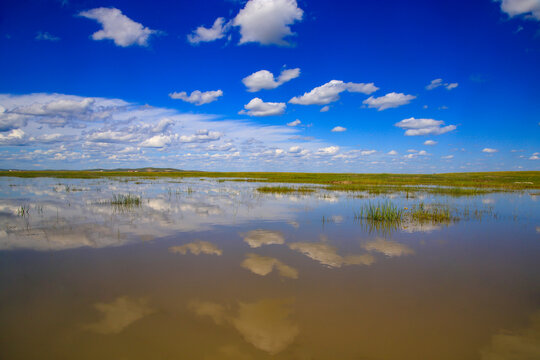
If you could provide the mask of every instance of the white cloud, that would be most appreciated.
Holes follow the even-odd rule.
[[[511,17],[523,15],[528,18],[533,18],[540,21],[540,0],[501,0],[501,10],[506,13]]]
[[[431,140],[427,140],[422,144],[429,146],[433,146],[437,144],[437,141]]]
[[[395,108],[404,105],[409,104],[411,100],[415,99],[417,97],[412,95],[407,95],[400,93],[391,92],[383,96],[375,98],[372,96],[362,102],[370,108],[376,108],[380,111],[391,108]]]
[[[454,155],[446,155],[448,156],[443,156],[440,158],[445,159],[453,159],[454,157]]]
[[[345,91],[363,93],[368,95],[378,90],[378,88],[372,83],[351,83],[353,82],[345,83],[340,80],[331,80],[331,81],[321,86],[315,88],[301,96],[294,97],[288,102],[293,104],[308,105],[326,105],[332,102],[339,100],[339,94]]]
[[[3,128],[1,140],[6,147],[0,161],[2,168],[24,166],[31,169],[39,164],[48,167],[85,168],[97,163],[102,167],[174,166],[180,168],[208,170],[213,169],[234,169],[239,171],[258,168],[265,162],[264,166],[276,166],[291,170],[303,168],[323,168],[337,160],[332,157],[339,153],[335,144],[312,138],[300,137],[298,128],[283,125],[265,125],[247,120],[227,120],[214,115],[181,113],[174,109],[129,103],[119,99],[91,98],[59,94],[38,94],[16,95],[0,94],[0,124]],[[65,146],[65,150],[48,153],[58,142]],[[62,156],[66,158],[62,164],[58,163]],[[28,151],[30,145],[35,147]]]
[[[243,84],[248,88],[247,91],[252,92],[256,92],[262,89],[267,89],[267,90],[276,88],[284,83],[296,78],[300,75],[300,71],[299,67],[294,69],[283,69],[276,82],[272,73],[266,70],[261,70],[254,73],[242,79]]]
[[[298,119],[295,120],[291,122],[287,123],[287,126],[293,127],[297,126],[301,124],[301,121]]]
[[[529,156],[529,160],[539,160],[540,158],[538,155],[539,154],[533,154],[530,158]]]
[[[201,105],[213,102],[223,95],[223,90],[208,91],[202,92],[198,90],[195,90],[188,96],[186,92],[176,92],[169,94],[169,97],[173,99],[180,99],[186,102],[192,103],[197,105]]]
[[[425,156],[429,154],[424,150],[422,150],[418,152],[418,155],[423,156]]]
[[[439,78],[431,81],[426,87],[427,90],[432,90],[438,87],[443,86],[448,90],[451,90],[458,87],[459,84],[457,83],[443,83],[443,79]]]
[[[443,79],[439,78],[431,81],[426,87],[427,90],[432,90],[442,85],[442,80]]]
[[[387,154],[393,156],[398,155],[398,152],[394,150],[389,151]]]
[[[345,132],[347,129],[345,127],[337,126],[335,127],[330,131],[335,132]]]
[[[489,148],[484,148],[482,151],[482,152],[487,153],[495,153],[499,151],[497,149]]]
[[[371,155],[377,152],[376,150],[364,150],[359,153],[363,156]]]
[[[207,28],[200,26],[195,30],[194,30],[192,34],[188,34],[187,37],[188,41],[192,44],[197,44],[201,42],[209,42],[217,40],[223,38],[226,34],[230,27],[230,22],[225,23],[225,19],[222,17],[218,17],[211,28]]]
[[[148,41],[151,35],[157,34],[158,31],[149,29],[141,24],[134,21],[122,14],[121,10],[114,8],[108,8],[100,7],[78,13],[79,15],[86,18],[95,20],[101,24],[103,28],[91,35],[94,40],[112,39],[117,46],[126,47],[136,44],[140,46],[148,46]]]
[[[94,102],[93,98],[78,98],[76,99],[64,98],[43,103],[36,102],[29,105],[14,108],[11,112],[15,113],[25,115],[53,116],[57,115],[80,114],[90,109]]]
[[[175,140],[177,139],[177,136],[171,135],[156,135],[144,141],[140,144],[143,147],[147,147],[160,148],[169,145]]]
[[[14,129],[4,135],[0,133],[0,144],[5,145],[9,145],[16,144],[24,138],[25,134],[24,130],[18,129]]]
[[[215,141],[220,139],[222,135],[220,132],[214,131],[209,131],[205,129],[203,130],[198,130],[195,134],[187,136],[185,135],[180,136],[179,141],[183,143],[203,143],[208,142]]]
[[[330,107],[326,105],[327,106],[322,107],[320,110],[320,112],[328,112],[330,108]]]
[[[36,34],[35,39],[36,40],[40,40],[47,41],[56,42],[60,40],[60,38],[51,34],[47,32],[44,32],[40,31]]]
[[[335,155],[339,150],[340,149],[339,146],[328,146],[330,147],[320,148],[318,149],[317,153],[321,155]]]
[[[299,8],[296,0],[249,0],[244,7],[233,20],[233,25],[240,27],[241,38],[239,44],[255,42],[265,45],[278,45],[285,46],[290,44],[284,38],[295,34],[290,30],[290,25],[297,21],[301,21],[303,16],[303,10]]]
[[[456,125],[441,126],[444,125],[444,121],[429,119],[416,119],[412,116],[411,118],[405,119],[395,124],[395,126],[399,127],[406,130],[405,135],[408,136],[431,135],[438,135],[446,133],[452,131],[456,129]]]
[[[245,110],[241,110],[238,114],[246,114],[250,116],[258,116],[256,117],[267,116],[280,115],[284,113],[286,108],[286,103],[265,102],[259,98],[253,98],[249,103],[244,106]]]

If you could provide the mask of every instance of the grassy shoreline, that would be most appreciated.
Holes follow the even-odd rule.
[[[134,179],[147,178],[230,178],[236,181],[254,181],[272,183],[295,183],[327,185],[327,190],[356,191],[362,191],[368,189],[390,187],[402,187],[402,191],[406,190],[405,186],[434,186],[454,188],[513,190],[540,189],[540,171],[506,172],[445,173],[437,174],[364,174],[342,173],[299,173],[277,172],[219,172],[185,171],[84,171],[13,171],[0,171],[0,176],[5,177],[35,178],[42,177],[83,179],[129,177]]]

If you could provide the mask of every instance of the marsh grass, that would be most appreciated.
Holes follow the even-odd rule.
[[[402,220],[403,216],[403,209],[398,208],[397,206],[387,201],[388,202],[373,204],[375,203],[370,203],[365,205],[361,208],[359,213],[355,214],[355,219],[365,219],[375,221],[394,222],[398,222]]]
[[[21,205],[17,210],[17,215],[20,216],[24,217],[29,215],[29,213],[30,207],[27,205]]]
[[[451,213],[450,208],[445,205],[433,205],[427,206],[423,203],[419,203],[421,204],[415,205],[406,213],[410,218],[412,220],[419,223],[431,222],[432,223],[445,223],[450,221],[455,220]]]
[[[263,186],[265,187],[260,187],[256,189],[258,192],[263,193],[281,194],[298,193],[311,193],[315,191],[315,189],[307,187],[299,187],[277,186],[273,187],[267,186]]]
[[[132,194],[113,194],[112,200],[109,203],[112,205],[119,207],[123,207],[127,208],[138,207],[141,205],[142,201],[140,196],[130,195]]]
[[[435,204],[426,205],[422,203],[408,207],[401,208],[388,201],[381,203],[370,203],[363,206],[360,210],[354,214],[354,219],[366,228],[370,233],[374,231],[378,233],[390,233],[401,229],[412,224],[448,224],[459,220],[459,217],[454,216],[447,205]]]
[[[341,173],[302,173],[258,172],[217,172],[179,171],[172,169],[152,169],[152,171],[144,171],[134,172],[126,170],[64,171],[0,171],[0,176],[33,178],[38,177],[67,178],[128,178],[132,180],[164,178],[216,178],[234,178],[227,181],[241,181],[248,182],[253,181],[275,183],[316,184],[327,185],[329,190],[362,191],[368,186],[375,191],[392,191],[391,187],[426,186],[436,186],[442,190],[430,190],[440,193],[445,192],[452,193],[456,196],[470,195],[476,190],[465,190],[470,194],[460,194],[453,190],[444,190],[448,188],[457,188],[484,189],[488,192],[506,190],[540,189],[540,171],[503,172],[463,173],[428,174],[363,174]]]

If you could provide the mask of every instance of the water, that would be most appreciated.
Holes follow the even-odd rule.
[[[2,359],[434,359],[540,359],[540,197],[530,193],[499,193],[473,197],[454,198],[432,195],[407,199],[404,195],[370,197],[320,190],[312,194],[292,195],[258,194],[255,189],[261,184],[207,179],[101,179],[85,180],[0,178],[0,354]],[[354,218],[363,204],[387,201],[408,208],[419,203],[447,205],[460,220],[442,224],[405,224],[395,227],[381,226]],[[117,194],[131,194],[142,198],[140,206],[110,205],[110,200]]]

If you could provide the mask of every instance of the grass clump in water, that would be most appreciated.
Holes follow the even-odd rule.
[[[110,202],[111,205],[126,207],[137,207],[141,205],[141,198],[142,197],[129,194],[125,195],[126,194],[117,194],[119,195],[114,194],[112,199]]]
[[[277,186],[273,187],[267,186],[263,186],[265,187],[260,187],[256,189],[258,192],[263,193],[283,194],[292,193],[310,193],[316,191],[312,188],[306,187],[297,187]]]
[[[421,223],[427,222],[440,223],[449,222],[454,219],[451,214],[450,210],[448,206],[425,206],[423,202],[418,205],[414,205],[409,213],[410,218],[414,221]]]
[[[359,214],[355,214],[355,219],[364,219],[376,221],[401,222],[404,210],[399,208],[388,201],[384,203],[380,203],[374,204],[370,203],[362,207]]]

